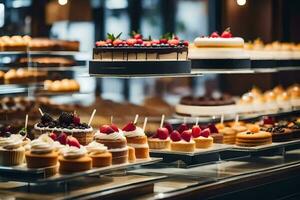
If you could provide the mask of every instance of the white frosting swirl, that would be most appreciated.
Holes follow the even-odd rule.
[[[65,147],[66,149],[66,146],[61,144],[60,142],[56,141],[55,140],[53,144],[54,146],[54,150],[58,152],[60,155]]]
[[[51,131],[63,132],[67,133],[80,132],[92,132],[93,130],[93,128],[91,127],[83,129],[73,128],[74,129],[62,128],[53,127],[55,128],[45,127],[38,127],[36,123],[34,126],[34,128],[35,130],[40,131],[46,131],[53,132]]]
[[[137,128],[133,131],[124,131],[124,135],[127,137],[136,137],[145,136],[145,134],[142,128],[138,127],[135,127]]]
[[[81,146],[80,147],[80,148],[72,146],[68,146],[67,144],[66,148],[63,149],[62,152],[63,157],[67,159],[74,159],[82,157],[86,155],[87,151],[85,147]]]
[[[104,145],[95,141],[94,141],[90,143],[86,146],[86,149],[88,153],[88,154],[93,155],[102,153],[106,152],[108,148]]]
[[[95,139],[112,140],[116,140],[121,139],[119,140],[124,140],[126,139],[122,132],[122,131],[119,130],[119,132],[114,132],[109,134],[103,133],[102,133],[99,131],[97,131],[95,135]]]
[[[54,141],[46,134],[42,134],[40,137],[32,141],[31,142],[30,144],[31,148],[31,152],[34,153],[39,153],[43,154],[44,153],[48,153],[54,150]]]
[[[23,142],[23,136],[19,134],[13,134],[8,137],[0,137],[0,147],[1,147],[5,149],[16,149],[22,146]]]

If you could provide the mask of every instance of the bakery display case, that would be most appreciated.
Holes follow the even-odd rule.
[[[200,34],[187,33],[187,40],[183,31],[175,29],[160,36],[146,36],[147,28],[143,27],[144,35],[136,31],[126,34],[126,28],[118,32],[116,27],[105,37],[104,31],[95,26],[95,40],[87,53],[81,50],[81,45],[87,45],[85,40],[76,40],[72,37],[60,37],[48,32],[47,37],[33,37],[46,34],[32,33],[32,37],[25,34],[11,36],[1,35],[0,41],[0,199],[174,199],[268,199],[300,199],[298,190],[300,162],[300,81],[299,45],[296,39],[277,41],[264,36],[260,39],[255,39],[256,34],[244,34],[233,21],[232,28],[227,27],[228,16],[219,27],[213,26]],[[93,12],[104,15],[92,20],[104,27],[113,28],[105,20],[105,10],[110,8],[109,22],[113,24],[123,20],[125,8],[128,2],[130,13],[130,21],[137,22],[134,16],[142,15],[137,9],[148,8],[158,4],[165,8],[166,3],[141,3],[128,1],[118,4],[111,2],[92,4]],[[210,12],[213,6],[217,12],[231,8],[226,3],[191,1],[203,6]],[[179,16],[161,12],[166,29],[183,26],[168,21]],[[71,3],[67,1],[51,1],[58,6]],[[66,34],[74,24],[66,24]],[[181,0],[180,7],[189,6]],[[45,31],[48,25],[44,24],[41,28]],[[176,30],[182,35],[175,35]],[[134,23],[131,28],[136,28]]]

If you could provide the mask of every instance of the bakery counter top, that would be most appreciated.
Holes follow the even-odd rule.
[[[158,168],[146,168],[134,171],[137,173],[151,173],[157,175],[168,174],[169,177],[172,177],[172,182],[161,181],[154,184],[154,193],[141,196],[135,199],[174,199],[176,196],[176,199],[253,199],[255,194],[255,198],[262,199],[277,199],[298,193],[296,186],[299,182],[300,156],[300,150],[295,150],[287,153],[285,157],[280,156],[262,157],[247,157],[229,161],[224,161],[207,165],[203,165],[190,168],[183,168],[169,167],[164,169]],[[186,182],[179,181],[184,177]]]
[[[139,200],[148,199],[240,199],[254,199],[253,195],[262,199],[276,199],[297,193],[297,184],[299,183],[300,155],[300,150],[288,151],[285,156],[247,157],[203,165],[195,166],[188,168],[178,168],[178,163],[166,164],[161,163],[129,171],[118,171],[102,176],[92,176],[81,178],[65,183],[66,182],[39,185],[16,182],[0,182],[0,196],[11,197],[18,199],[121,199],[135,199]]]

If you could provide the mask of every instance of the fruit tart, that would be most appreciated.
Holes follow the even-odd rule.
[[[195,150],[195,143],[192,139],[192,134],[191,130],[187,130],[180,134],[177,130],[174,130],[170,135],[171,140],[170,145],[170,149],[171,151],[188,152],[194,152]]]

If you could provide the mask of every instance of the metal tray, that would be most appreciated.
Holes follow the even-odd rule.
[[[108,167],[96,168],[82,172],[80,172],[69,174],[57,174],[53,176],[49,177],[45,177],[45,175],[49,169],[54,168],[52,167],[47,168],[31,169],[27,168],[25,164],[18,166],[8,167],[4,166],[0,166],[0,179],[3,179],[11,181],[16,181],[32,183],[38,183],[61,182],[65,182],[72,179],[76,178],[90,175],[95,174],[104,174],[113,171],[131,168],[137,166],[148,165],[156,163],[162,160],[161,158],[151,158],[149,159],[137,159],[137,161],[133,163],[128,163],[109,166]]]

